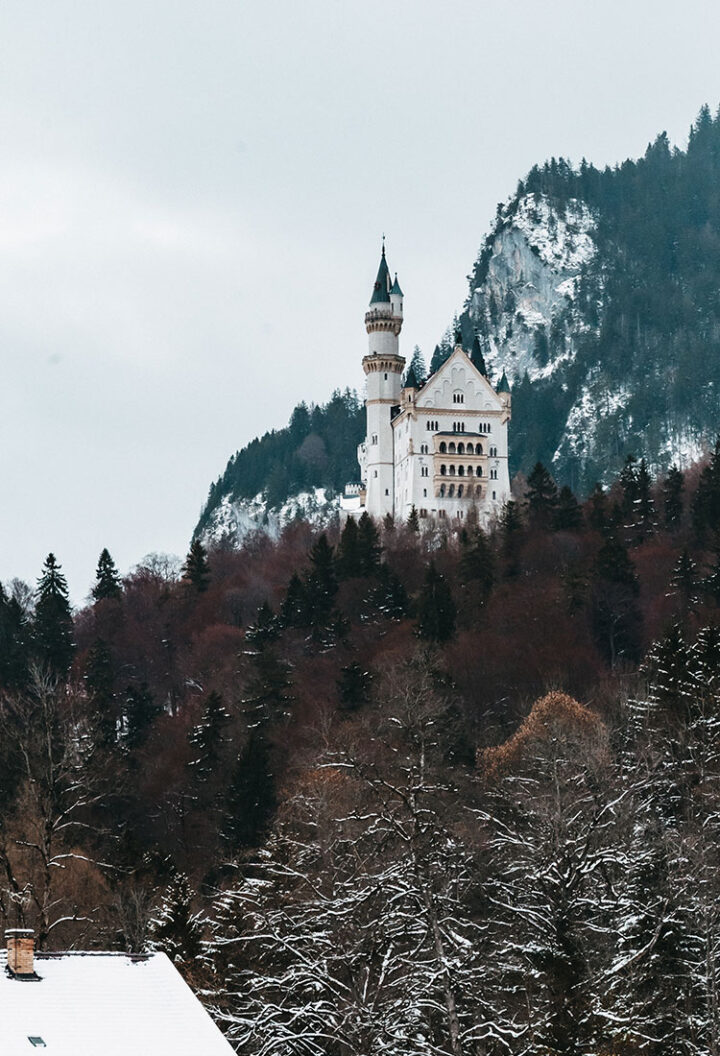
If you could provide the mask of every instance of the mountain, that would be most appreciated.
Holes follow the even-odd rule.
[[[539,459],[550,467],[557,481],[583,494],[616,475],[628,453],[645,457],[654,473],[699,459],[720,430],[720,118],[704,106],[691,128],[686,149],[672,148],[665,133],[658,134],[641,159],[601,170],[583,160],[577,168],[560,158],[533,168],[498,212],[469,277],[469,295],[457,322],[467,348],[477,339],[490,373],[496,381],[504,370],[512,384],[513,420],[510,435],[511,471],[527,473]],[[364,434],[364,413],[357,396],[347,390],[322,407],[297,407],[287,428],[266,434],[233,456],[221,478],[212,487],[196,531],[211,540],[223,535],[239,540],[254,526],[276,531],[291,517],[305,513],[320,522],[335,514],[338,491],[358,474],[355,449]],[[455,343],[448,332],[433,354],[431,367],[436,370]]]

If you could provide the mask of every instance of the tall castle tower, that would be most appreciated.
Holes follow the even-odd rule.
[[[394,450],[391,420],[394,409],[398,409],[401,401],[401,377],[406,360],[399,354],[399,336],[403,321],[403,295],[396,276],[392,284],[387,264],[383,239],[381,260],[365,321],[369,342],[369,350],[362,363],[366,378],[367,435],[361,460],[364,464],[366,485],[366,510],[372,516],[378,518],[394,511]]]

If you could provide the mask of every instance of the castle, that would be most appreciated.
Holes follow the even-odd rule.
[[[416,378],[411,366],[403,382],[405,360],[399,351],[399,337],[403,322],[403,294],[396,275],[392,282],[383,244],[381,260],[365,320],[370,348],[362,363],[366,378],[367,436],[358,449],[362,485],[352,506],[379,519],[390,513],[396,520],[406,520],[414,507],[422,523],[457,524],[474,508],[481,524],[486,524],[510,497],[507,433],[511,412],[511,396],[504,372],[496,390],[489,382],[478,346],[469,354],[458,344],[447,360],[426,381]]]

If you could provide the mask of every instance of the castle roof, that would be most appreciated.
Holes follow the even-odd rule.
[[[371,305],[377,303],[389,303],[389,295],[391,286],[390,275],[385,256],[385,247],[383,242],[381,259],[370,302]]]
[[[391,294],[395,294],[403,296],[403,293],[399,284],[397,276],[396,272],[394,282],[390,291]]]
[[[503,392],[510,392],[510,386],[504,369],[501,378],[499,382],[496,390],[498,393]]]
[[[483,376],[487,377],[487,370],[478,337],[476,336],[474,339],[470,355],[470,359],[473,365]]]

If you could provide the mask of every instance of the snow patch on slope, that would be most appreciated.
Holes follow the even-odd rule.
[[[328,497],[325,488],[317,488],[312,491],[306,491],[290,497],[280,507],[270,508],[261,493],[250,499],[235,499],[225,496],[213,512],[209,525],[202,531],[201,540],[208,547],[228,542],[239,547],[246,537],[257,531],[264,532],[274,539],[278,538],[286,526],[296,520],[305,520],[319,528],[326,528],[338,517],[340,506],[340,497]]]

